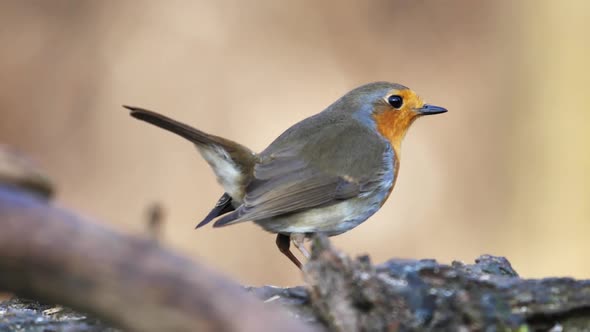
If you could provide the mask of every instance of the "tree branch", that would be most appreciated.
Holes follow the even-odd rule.
[[[19,295],[61,304],[85,311],[125,329],[139,331],[305,331],[310,328],[291,319],[277,308],[267,306],[245,292],[242,288],[215,272],[161,247],[151,240],[117,233],[81,217],[49,204],[46,200],[9,185],[0,185],[0,290],[13,292]]]

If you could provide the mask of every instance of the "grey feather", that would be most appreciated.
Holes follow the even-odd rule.
[[[254,168],[253,178],[246,188],[246,193],[242,205],[235,211],[221,218],[215,223],[215,227],[222,226],[248,220],[261,220],[292,213],[315,207],[328,205],[361,195],[365,192],[373,190],[379,183],[380,175],[386,167],[382,156],[391,151],[388,143],[364,125],[356,121],[347,121],[343,118],[326,117],[324,121],[320,116],[314,121],[313,126],[307,127],[307,121],[300,122],[299,129],[280,137],[261,153],[259,161]],[[331,126],[329,131],[314,131],[315,123],[330,122]],[[303,135],[306,139],[293,139],[293,135]]]

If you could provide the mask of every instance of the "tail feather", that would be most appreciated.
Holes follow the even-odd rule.
[[[236,223],[238,220],[240,216],[239,211],[234,211],[228,214],[227,214],[220,218],[214,223],[213,227],[218,228],[216,227],[221,227]]]
[[[211,211],[195,228],[197,229],[207,224],[217,217],[228,213],[235,210],[232,204],[232,198],[226,193],[224,193],[215,206]]]
[[[201,154],[206,160],[214,171],[219,182],[234,201],[238,202],[242,200],[244,188],[252,174],[254,165],[257,159],[257,155],[247,148],[233,141],[220,137],[208,134],[190,126],[155,112],[137,107],[129,106],[123,106],[131,111],[130,115],[135,118],[146,122],[176,134],[186,139],[195,144]]]
[[[158,113],[137,107],[123,105],[125,106],[122,106],[130,110],[130,115],[135,118],[149,123],[174,133],[190,141],[195,144],[221,144],[217,142],[216,137],[207,134],[195,128],[170,118]]]

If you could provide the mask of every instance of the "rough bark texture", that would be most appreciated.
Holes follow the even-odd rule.
[[[319,319],[332,330],[349,331],[425,330],[430,331],[509,331],[590,331],[590,281],[578,281],[568,278],[552,278],[537,280],[521,280],[505,258],[485,255],[478,258],[473,266],[455,262],[451,265],[438,264],[435,260],[393,260],[377,266],[372,266],[367,256],[352,259],[331,247],[326,238],[317,238],[313,246],[312,260],[305,266],[305,274],[309,287],[310,303]]]
[[[35,301],[15,298],[0,303],[0,331],[13,332],[55,332],[59,331],[82,332],[120,332],[121,330],[113,328],[100,321],[69,309],[54,305],[45,305]]]

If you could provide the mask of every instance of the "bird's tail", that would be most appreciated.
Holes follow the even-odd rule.
[[[190,126],[167,117],[155,112],[136,107],[123,106],[131,111],[130,115],[137,119],[147,122],[166,130],[174,133],[186,139],[195,144],[201,154],[212,168],[216,175],[218,181],[233,200],[237,202],[241,202],[243,195],[244,188],[252,173],[254,165],[257,159],[257,155],[249,149],[233,141],[220,137],[208,134]]]

